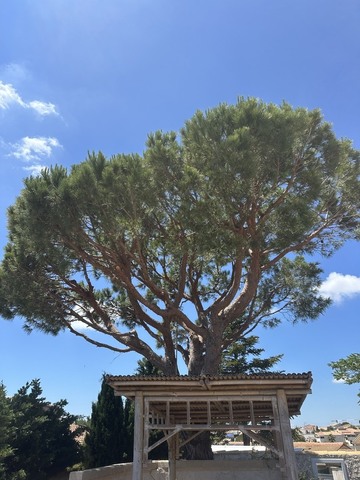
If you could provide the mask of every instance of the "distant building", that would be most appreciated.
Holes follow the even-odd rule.
[[[315,435],[316,441],[323,442],[335,441],[336,442],[349,442],[352,444],[357,436],[360,434],[359,429],[349,428],[343,428],[343,429],[320,431],[316,432]]]

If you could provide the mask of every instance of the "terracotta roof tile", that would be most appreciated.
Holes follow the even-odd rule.
[[[161,381],[177,381],[175,380],[188,381],[201,380],[206,379],[214,381],[223,380],[274,380],[309,379],[313,378],[311,372],[305,372],[303,373],[289,373],[285,374],[277,373],[255,374],[219,375],[201,375],[197,376],[181,375],[176,376],[156,375],[129,375],[123,376],[121,375],[117,376],[111,375],[107,376],[107,380],[145,381],[145,382],[154,380]]]
[[[347,450],[351,450],[351,448],[343,442],[294,442],[294,447],[297,448],[302,448],[303,450],[312,451],[330,451]]]

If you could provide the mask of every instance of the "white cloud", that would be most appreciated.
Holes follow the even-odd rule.
[[[46,168],[46,166],[44,165],[37,164],[33,164],[33,165],[26,167],[22,168],[26,171],[29,172],[30,175],[36,177],[34,176],[39,176],[42,170]]]
[[[346,381],[342,379],[338,380],[340,379],[335,379],[333,378],[332,382],[336,384],[339,383],[344,384],[345,382]]]
[[[51,115],[58,115],[58,113],[55,105],[51,103],[47,103],[35,100],[30,102],[29,101],[28,107],[32,109],[42,116]]]
[[[352,275],[344,275],[336,272],[332,272],[322,284],[319,289],[320,294],[325,297],[330,297],[334,302],[339,303],[346,299],[351,298],[355,296],[360,295],[360,277]]]
[[[80,320],[76,320],[73,318],[78,318],[80,317],[84,318],[85,321],[86,319],[86,308],[81,304],[79,304],[74,307],[74,312],[76,313],[76,317],[75,316],[73,317],[69,316],[68,320],[70,321],[73,328],[78,331],[87,330],[95,330],[90,326],[88,325],[84,322]]]
[[[95,331],[92,327],[86,324],[85,323],[78,320],[76,321],[72,321],[71,324],[72,326],[76,331],[91,330]]]
[[[11,155],[18,159],[28,162],[38,162],[45,158],[49,158],[53,152],[54,148],[58,148],[62,146],[57,139],[53,137],[23,137],[19,143],[13,144],[11,145],[12,149]]]
[[[18,105],[26,109],[30,109],[42,116],[53,115],[59,115],[54,104],[48,102],[44,102],[37,100],[33,100],[29,102],[25,102],[21,97],[13,86],[13,85],[9,83],[5,83],[0,80],[0,109],[6,110],[7,109],[14,105]]]
[[[0,83],[0,109],[7,109],[12,105],[17,104],[25,108],[26,108],[26,105],[21,98],[14,88],[11,84],[4,84],[1,80]]]

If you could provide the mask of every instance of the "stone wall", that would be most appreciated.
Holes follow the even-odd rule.
[[[280,480],[281,477],[277,462],[268,452],[261,452],[252,451],[248,452],[234,452],[217,454],[215,461],[177,461],[177,480],[235,480],[239,478],[243,480]],[[346,454],[337,452],[331,454],[321,453],[296,452],[299,475],[300,480],[311,480],[315,479],[313,467],[313,463],[316,458],[324,458],[344,460],[349,480],[360,480],[360,454],[354,452]],[[78,472],[74,472],[70,474],[69,480],[131,480],[132,464],[120,464]],[[148,463],[144,469],[144,480],[167,480],[167,461],[153,461]]]
[[[323,452],[311,453],[298,453],[297,457],[299,473],[304,472],[304,474],[308,474],[308,477],[304,476],[304,479],[310,479],[314,478],[313,469],[313,462],[320,458],[325,459],[334,459],[343,460],[345,464],[346,468],[346,472],[348,476],[349,480],[360,480],[360,455],[358,452],[340,453],[342,452],[327,453]]]
[[[241,480],[280,480],[280,473],[276,465],[275,460],[269,459],[264,460],[220,461],[177,461],[177,480],[237,480],[241,471]],[[79,472],[72,472],[68,480],[131,480],[132,464],[120,464]],[[153,461],[144,468],[144,480],[167,480],[167,462],[159,461],[160,462]]]

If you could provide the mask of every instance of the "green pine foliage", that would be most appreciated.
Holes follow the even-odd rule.
[[[38,329],[51,334],[67,329],[95,345],[119,352],[136,351],[167,375],[178,374],[178,357],[182,357],[190,375],[219,373],[222,351],[238,340],[253,335],[257,325],[276,327],[281,321],[306,322],[317,318],[330,303],[318,293],[322,270],[311,258],[312,254],[331,256],[347,239],[359,239],[360,173],[360,154],[347,139],[338,139],[319,111],[265,103],[255,98],[240,98],[235,105],[222,104],[205,112],[198,111],[178,132],[156,132],[149,135],[144,154],[119,154],[107,159],[102,153],[91,153],[85,161],[75,165],[68,171],[61,166],[55,166],[25,180],[24,188],[8,212],[9,239],[0,269],[0,313],[7,318],[21,316],[28,331]],[[88,328],[76,329],[79,321]]]
[[[273,371],[273,367],[280,361],[283,355],[279,355],[266,358],[259,358],[264,351],[265,350],[256,346],[260,338],[256,336],[250,336],[236,342],[227,348],[222,355],[222,361],[220,367],[220,373],[225,374],[256,374],[267,373]]]

